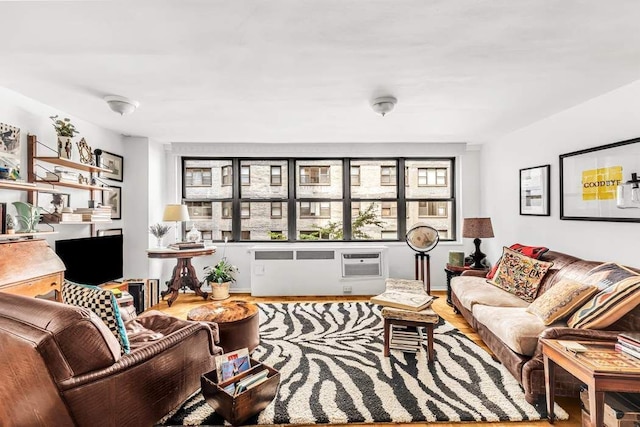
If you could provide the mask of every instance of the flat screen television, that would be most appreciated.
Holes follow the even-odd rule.
[[[123,236],[119,235],[61,240],[55,241],[55,251],[65,265],[66,269],[64,275],[66,279],[78,283],[92,285],[99,285],[123,277]]]

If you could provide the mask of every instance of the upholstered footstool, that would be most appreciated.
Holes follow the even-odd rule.
[[[396,325],[418,327],[425,327],[427,336],[427,345],[428,363],[432,363],[434,359],[433,336],[434,325],[439,322],[439,316],[430,308],[425,309],[417,312],[387,307],[383,307],[381,312],[384,322],[384,356],[388,358],[390,351],[390,340],[391,324]]]
[[[218,324],[220,340],[220,345],[226,353],[242,348],[248,348],[251,353],[260,342],[259,331],[259,311],[257,305],[243,301],[233,300],[229,301],[207,304],[195,308],[188,312],[187,316],[187,320],[214,322]]]

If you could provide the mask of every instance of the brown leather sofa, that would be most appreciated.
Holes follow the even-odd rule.
[[[598,340],[615,341],[620,331],[640,331],[640,305],[605,330],[594,330],[569,328],[564,321],[555,323],[545,328],[537,335],[529,338],[528,351],[519,352],[513,351],[514,344],[507,345],[495,332],[497,323],[509,323],[509,318],[503,314],[508,313],[510,300],[496,293],[504,292],[487,283],[484,277],[486,273],[470,270],[452,280],[452,300],[454,307],[477,332],[496,357],[523,386],[526,399],[531,403],[538,403],[545,394],[544,371],[541,347],[537,339],[542,338],[577,340]],[[569,255],[558,252],[548,251],[540,260],[553,261],[553,265],[544,278],[538,292],[538,297],[563,279],[570,279],[578,281],[586,277],[588,272],[603,262],[588,261]],[[559,368],[556,372],[556,396],[578,396],[580,384],[573,376]],[[486,286],[490,287],[490,295],[479,296],[482,291],[477,290]]]
[[[182,320],[157,312],[150,312],[126,323],[132,350],[130,354],[121,355],[119,343],[100,319],[91,311],[61,303],[9,294],[0,292],[0,416],[0,424],[7,426],[145,426],[153,424],[199,389],[201,374],[214,369],[214,355],[222,353],[216,345],[218,332],[216,325]]]

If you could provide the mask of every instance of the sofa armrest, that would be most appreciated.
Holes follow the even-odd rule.
[[[166,314],[156,310],[151,310],[142,314],[135,319],[141,324],[141,325],[150,330],[162,333],[163,335],[167,335],[195,323],[200,323],[209,326],[215,343],[219,343],[219,334],[218,325],[213,322],[196,322],[187,320],[183,320]]]
[[[472,270],[466,270],[461,273],[461,276],[465,276],[482,277],[486,277],[487,273],[487,271],[485,270],[476,270],[470,269]]]

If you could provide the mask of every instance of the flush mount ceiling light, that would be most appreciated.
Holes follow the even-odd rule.
[[[396,97],[387,96],[385,97],[380,97],[373,100],[372,104],[372,108],[375,112],[383,116],[393,110],[397,101]]]
[[[110,109],[115,112],[121,115],[129,114],[135,111],[139,105],[139,102],[129,99],[125,97],[113,95],[104,96],[104,100],[108,103]]]

